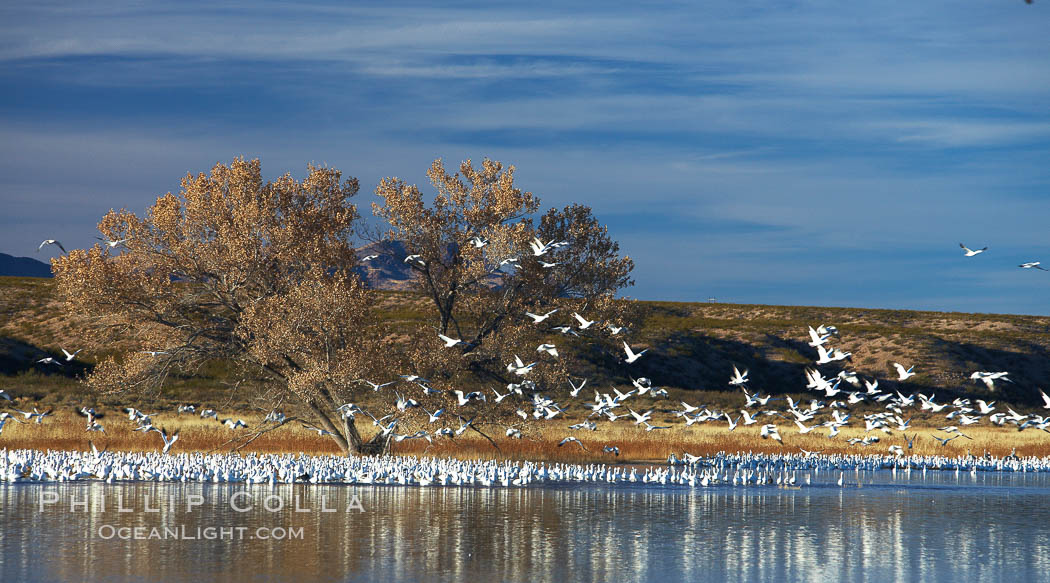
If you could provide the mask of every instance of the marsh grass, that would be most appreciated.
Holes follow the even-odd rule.
[[[528,424],[530,430],[522,441],[504,437],[505,426],[481,427],[498,445],[470,431],[454,440],[408,440],[392,445],[395,453],[506,459],[585,461],[660,461],[672,453],[712,454],[721,451],[824,451],[830,453],[885,453],[890,444],[905,446],[904,436],[896,432],[867,447],[847,445],[846,438],[863,436],[859,428],[845,428],[837,439],[827,440],[825,428],[802,436],[792,424],[777,418],[786,445],[758,438],[758,424],[728,432],[723,421],[688,427],[671,413],[682,400],[739,415],[743,400],[740,392],[725,386],[732,365],[751,369],[752,392],[777,395],[776,408],[782,410],[787,395],[806,404],[814,395],[800,392],[804,369],[813,362],[805,328],[821,323],[837,324],[842,334],[833,343],[855,355],[846,367],[864,376],[881,378],[883,390],[935,393],[937,402],[949,402],[956,397],[995,399],[1001,412],[1008,404],[1021,413],[1042,412],[1038,390],[1050,376],[1050,317],[860,309],[639,301],[640,312],[630,342],[652,350],[628,371],[617,355],[586,351],[572,374],[591,379],[582,397],[629,386],[629,376],[648,376],[671,392],[671,399],[633,404],[636,410],[653,408],[654,423],[674,427],[648,433],[627,421],[599,424],[599,432],[571,432],[565,427],[579,420],[581,408],[574,405],[567,418]],[[77,379],[100,358],[119,351],[119,346],[83,346],[78,330],[84,324],[64,313],[49,279],[0,277],[0,387],[16,397],[16,407],[23,409],[56,407],[58,413],[41,425],[8,423],[0,437],[0,447],[87,448],[89,439],[101,448],[141,451],[159,450],[160,436],[133,432],[134,425],[118,412],[125,404],[153,411],[172,411],[178,403],[193,403],[243,418],[254,427],[263,417],[226,385],[231,370],[221,362],[210,364],[193,376],[174,376],[159,394],[142,397],[106,396],[89,393]],[[944,447],[932,439],[936,427],[952,424],[943,418],[906,410],[916,428],[915,454],[1008,454],[1015,447],[1019,455],[1050,455],[1050,435],[1040,431],[982,426],[962,429],[974,440],[956,439]],[[227,443],[235,434],[212,420],[163,412],[154,417],[156,425],[182,431],[175,451],[227,451],[241,443]],[[271,452],[339,453],[333,442],[292,423],[256,438],[244,451]],[[419,295],[407,292],[383,292],[384,317],[409,329],[427,319],[432,308]],[[973,370],[1010,370],[1013,382],[994,392],[967,380]],[[32,364],[42,354],[60,355],[60,348],[86,348],[74,367],[58,369]],[[110,414],[102,421],[106,434],[84,432],[84,420],[72,413],[72,406],[91,405]],[[891,362],[914,363],[920,374],[906,383],[894,383]],[[365,394],[358,404],[375,414],[391,405]],[[865,404],[850,408],[856,425],[864,412],[884,411],[881,405]],[[566,405],[568,385],[546,389],[545,394]],[[587,450],[574,443],[557,448],[558,441],[571,434],[580,438]],[[601,453],[605,444],[620,447],[620,458]],[[557,336],[558,346],[582,342]],[[536,343],[550,338],[538,329]],[[398,370],[378,377],[395,378]],[[375,428],[365,426],[366,439]]]
[[[896,444],[908,451],[904,434],[894,431],[890,436],[876,431],[867,435],[880,435],[879,443],[869,446],[848,445],[847,438],[866,436],[862,428],[844,427],[835,439],[828,439],[824,428],[805,435],[785,423],[778,423],[784,444],[759,437],[760,423],[728,432],[723,423],[685,427],[678,423],[667,430],[645,431],[628,420],[600,425],[599,431],[570,431],[564,428],[574,420],[539,423],[521,439],[505,438],[501,425],[480,428],[494,440],[496,448],[481,435],[469,431],[454,439],[438,438],[431,444],[419,438],[392,444],[391,454],[426,456],[452,456],[465,459],[477,459],[620,463],[665,461],[669,454],[711,455],[719,452],[798,453],[801,449],[831,454],[886,454],[889,446]],[[314,455],[339,455],[335,443],[292,422],[262,435],[242,448],[238,448],[254,431],[243,429],[233,432],[214,420],[168,413],[153,416],[155,426],[181,433],[173,452],[304,453]],[[0,438],[0,447],[11,449],[29,448],[86,450],[92,442],[100,449],[143,452],[161,450],[161,436],[133,431],[135,425],[126,417],[112,412],[100,421],[106,428],[105,433],[84,431],[84,419],[69,411],[58,411],[42,424],[7,423]],[[991,455],[1001,457],[1014,451],[1021,456],[1050,456],[1050,434],[1032,428],[1020,433],[1014,428],[975,426],[962,431],[974,439],[958,438],[943,446],[931,437],[947,435],[933,427],[917,427],[906,434],[915,441],[910,453],[921,455]],[[262,422],[261,414],[242,416],[252,429]],[[556,445],[569,434],[577,437],[584,446],[572,442],[560,447]],[[602,453],[605,445],[619,447],[620,456]],[[364,434],[370,437],[375,428],[365,427]]]

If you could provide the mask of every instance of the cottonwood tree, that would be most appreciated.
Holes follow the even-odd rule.
[[[102,339],[118,339],[130,350],[100,362],[86,381],[103,392],[157,395],[171,373],[192,374],[210,362],[226,362],[243,400],[258,400],[293,408],[293,414],[326,431],[345,453],[382,452],[395,440],[432,434],[506,422],[522,399],[462,403],[453,391],[496,380],[524,391],[556,386],[570,372],[568,344],[558,357],[536,351],[536,336],[550,333],[548,323],[538,328],[524,313],[558,307],[566,318],[574,309],[601,323],[583,335],[601,341],[604,322],[623,324],[625,303],[614,298],[616,290],[630,283],[631,259],[618,257],[618,248],[584,205],[550,211],[532,224],[540,201],[513,185],[513,169],[488,160],[477,171],[466,161],[459,175],[448,175],[437,161],[429,172],[438,192],[431,207],[423,203],[421,192],[394,179],[385,179],[376,190],[385,203],[373,209],[391,225],[387,234],[420,257],[409,262],[418,275],[417,286],[433,307],[434,319],[408,328],[383,316],[381,292],[367,288],[355,272],[360,216],[353,202],[359,184],[332,169],[312,167],[301,182],[288,175],[264,182],[258,160],[238,160],[183,179],[180,193],[161,195],[142,217],[125,210],[109,212],[98,225],[102,236],[123,246],[97,245],[54,260],[55,279],[68,309],[90,317]],[[523,375],[506,367],[519,354],[526,363],[539,361]],[[465,339],[449,350],[437,338],[437,332]],[[398,383],[374,393],[364,381]],[[440,409],[450,411],[434,424],[428,415]],[[428,382],[406,382],[402,373],[428,378]],[[539,254],[531,245],[535,238],[544,240]]]
[[[476,168],[469,159],[461,164],[458,173],[450,174],[439,159],[426,172],[435,192],[429,204],[419,188],[394,177],[383,179],[375,190],[382,202],[373,204],[373,213],[389,223],[386,232],[373,232],[372,240],[399,241],[405,248],[405,263],[414,271],[416,288],[428,299],[432,312],[431,329],[421,328],[413,343],[415,371],[422,376],[439,377],[450,386],[491,382],[542,390],[563,386],[571,367],[573,348],[610,338],[607,324],[624,325],[630,303],[616,299],[616,292],[631,284],[632,259],[619,256],[619,248],[586,205],[574,204],[562,209],[551,209],[536,223],[532,217],[541,208],[538,197],[515,186],[514,167],[486,159]],[[552,331],[555,322],[578,327],[573,311],[598,322],[582,335],[590,337],[586,343]],[[499,407],[487,407],[476,412],[479,423],[507,418]],[[526,364],[538,362],[525,376],[511,370],[517,356]],[[555,344],[560,352],[558,358],[536,349],[539,342]],[[541,315],[555,308],[560,312],[538,325],[526,313]],[[449,348],[439,341],[437,333],[463,341]]]
[[[360,217],[352,200],[359,190],[356,179],[343,180],[338,170],[310,166],[307,177],[299,182],[287,174],[271,182],[263,181],[259,161],[238,159],[229,165],[217,164],[209,174],[186,175],[180,193],[161,195],[142,217],[125,210],[108,212],[98,226],[105,239],[124,242],[121,248],[103,245],[73,251],[53,261],[56,283],[69,309],[93,317],[99,330],[132,345],[133,351],[100,362],[86,382],[101,391],[147,393],[158,390],[174,371],[191,374],[215,360],[229,363],[246,399],[264,394],[296,408],[303,418],[328,431],[345,453],[384,447],[384,437],[366,441],[352,420],[341,416],[336,408],[363,387],[356,380],[368,376],[387,361],[381,327],[375,317],[375,297],[352,271],[357,259],[351,241]]]

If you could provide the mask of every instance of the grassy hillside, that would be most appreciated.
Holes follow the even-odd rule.
[[[733,364],[750,370],[752,390],[777,394],[804,392],[803,370],[817,357],[808,345],[807,325],[834,324],[841,332],[832,344],[854,355],[843,367],[832,365],[821,367],[827,377],[844,368],[883,382],[883,387],[909,391],[936,392],[941,403],[961,394],[1031,406],[1041,403],[1037,388],[1048,388],[1050,369],[1050,317],[839,308],[792,307],[701,303],[640,302],[639,318],[629,337],[632,346],[651,350],[628,371],[635,376],[649,376],[656,384],[673,389],[673,396],[736,404],[740,393],[726,385]],[[0,277],[0,385],[19,395],[46,402],[69,403],[90,399],[76,381],[98,358],[113,351],[115,347],[85,346],[78,331],[85,323],[67,315],[54,296],[52,279]],[[168,399],[237,406],[246,404],[229,402],[222,364],[217,364],[199,377],[173,379],[165,392]],[[608,387],[608,383],[628,383],[627,368],[618,362],[622,355],[591,353],[575,372],[592,379],[593,386]],[[384,304],[389,318],[407,323],[423,318],[427,303],[421,298],[405,292],[388,292]],[[993,393],[968,379],[976,370],[1009,371],[1013,383],[1005,383]],[[61,356],[61,348],[86,348],[73,366],[59,367],[34,364],[45,355]],[[905,383],[894,382],[893,361],[914,367],[919,374]]]

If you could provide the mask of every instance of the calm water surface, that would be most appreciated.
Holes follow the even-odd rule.
[[[750,581],[1050,581],[1050,476],[1037,474],[845,473],[845,488],[836,486],[839,473],[809,474],[812,484],[798,489],[723,486],[707,488],[587,485],[514,489],[329,486],[256,486],[184,484],[0,484],[0,581],[413,581],[428,580],[513,581],[745,580]]]

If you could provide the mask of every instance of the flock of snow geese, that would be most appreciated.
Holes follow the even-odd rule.
[[[502,462],[385,456],[358,457],[170,453],[180,435],[155,426],[151,415],[133,408],[125,408],[129,421],[142,433],[157,433],[161,440],[156,453],[99,452],[92,442],[90,452],[66,451],[0,450],[0,481],[126,480],[273,483],[293,482],[428,485],[522,486],[532,483],[594,482],[675,484],[679,485],[752,484],[799,485],[798,472],[893,469],[910,470],[949,469],[969,471],[1050,471],[1050,459],[961,455],[919,456],[895,444],[872,454],[822,454],[819,450],[765,454],[669,455],[667,468]],[[935,394],[901,393],[900,388],[884,390],[878,380],[844,369],[826,377],[819,367],[847,361],[853,355],[830,345],[840,332],[834,325],[809,326],[809,346],[815,350],[814,366],[805,370],[806,389],[817,394],[806,403],[751,390],[748,370],[734,366],[727,385],[740,389],[744,401],[739,411],[724,411],[683,401],[670,413],[687,427],[707,423],[721,425],[730,432],[741,426],[759,425],[758,437],[784,443],[781,426],[794,427],[799,436],[822,430],[828,439],[836,439],[843,427],[863,425],[864,435],[848,439],[848,444],[862,448],[876,445],[884,435],[900,432],[910,451],[915,443],[906,409],[945,415],[946,423],[934,437],[943,447],[958,439],[970,439],[964,428],[986,421],[995,425],[1050,432],[1050,417],[997,409],[995,401],[956,398],[951,402],[937,402]],[[345,403],[336,410],[345,417],[368,416],[379,430],[396,442],[412,439],[456,438],[472,426],[471,408],[491,399],[486,393],[455,390],[457,412],[447,416],[444,409],[429,411],[395,387],[401,383],[422,389],[424,394],[440,393],[426,379],[409,374],[381,384],[363,380],[376,392],[391,386],[399,413],[419,409],[420,423],[444,425],[443,419],[458,417],[459,428],[420,429],[410,434],[398,434],[395,414],[377,418],[355,403]],[[557,444],[587,448],[577,436],[623,419],[647,432],[671,429],[670,425],[653,425],[653,401],[669,397],[667,390],[655,386],[649,378],[631,376],[633,388],[625,392],[613,387],[609,394],[594,390],[593,400],[581,401],[586,418],[567,427],[571,433]],[[570,400],[564,406],[546,395],[527,377],[538,362],[527,363],[517,356],[505,369],[523,380],[508,384],[506,394],[491,388],[493,402],[499,403],[513,395],[521,405],[515,414],[527,423],[552,422],[578,401],[588,379],[568,380]],[[626,328],[590,320],[574,311],[570,322],[549,329],[569,336],[596,329],[617,337]],[[0,411],[0,434],[7,421],[41,424],[53,411]],[[1007,371],[974,371],[969,379],[995,391],[997,382],[1012,382]],[[247,426],[243,419],[220,418],[215,410],[205,409],[198,413],[234,431]],[[81,408],[77,411],[87,419],[86,431],[105,432],[95,409]],[[622,341],[624,366],[632,365],[647,353]],[[531,245],[536,258],[565,243],[536,241]],[[913,368],[893,363],[898,384],[917,374]],[[855,420],[850,407],[863,403],[879,408]],[[540,314],[526,313],[535,325],[545,324],[559,309]],[[280,425],[291,420],[282,413],[272,410],[263,421]],[[535,351],[558,358],[557,345],[545,341]],[[438,340],[449,349],[463,344],[463,340],[438,334]],[[524,425],[506,426],[506,437],[520,439]],[[987,247],[973,250],[960,243],[967,258],[986,252]],[[606,443],[602,453],[619,457],[619,446]],[[178,414],[196,414],[195,405],[178,405]],[[1037,261],[1020,264],[1020,268],[1044,270]],[[62,366],[62,360],[47,357],[36,362]],[[324,436],[329,431],[303,423],[303,427]],[[1050,409],[1050,396],[1040,390],[1045,409]],[[778,409],[768,404],[782,399],[788,406]],[[63,350],[67,363],[79,353]],[[12,397],[0,389],[0,400],[12,401]],[[404,262],[422,261],[421,257],[409,255]],[[58,241],[48,239],[39,246],[58,245]],[[103,241],[113,248],[124,241]]]

